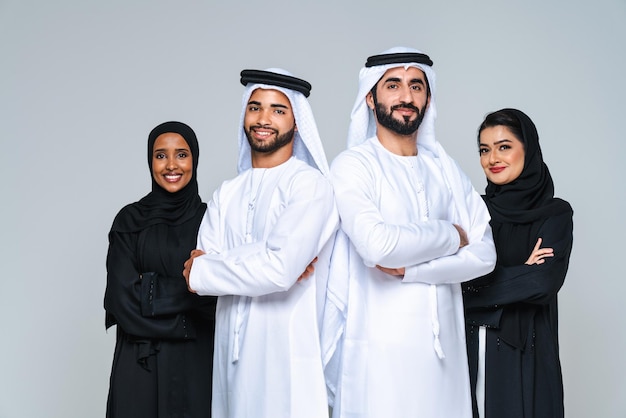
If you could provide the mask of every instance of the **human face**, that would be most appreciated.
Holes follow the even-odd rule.
[[[525,154],[524,145],[506,126],[498,125],[499,126],[489,127],[482,130],[479,137],[479,151],[481,164],[488,180],[497,185],[502,185],[510,183],[519,177],[523,170]]]
[[[388,70],[379,81],[375,87],[375,94],[369,93],[366,98],[368,106],[373,109],[379,124],[397,134],[405,136],[412,135],[417,131],[424,117],[426,109],[430,99],[427,87],[427,81],[424,72],[415,67],[397,67]]]
[[[153,148],[152,163],[152,175],[157,184],[162,188],[171,193],[177,192],[185,187],[191,181],[193,174],[193,158],[188,144],[180,134],[170,132],[159,135],[155,141]]]
[[[254,152],[263,153],[272,153],[288,145],[293,139],[296,129],[295,120],[291,104],[286,95],[277,90],[258,88],[251,95],[246,108],[244,119],[244,130],[251,148]]]

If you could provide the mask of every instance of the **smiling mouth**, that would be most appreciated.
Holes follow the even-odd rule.
[[[166,181],[170,183],[174,183],[178,181],[182,178],[182,174],[165,174],[164,177]]]
[[[259,136],[266,137],[270,136],[276,133],[276,130],[269,128],[252,128],[251,130],[257,135]]]

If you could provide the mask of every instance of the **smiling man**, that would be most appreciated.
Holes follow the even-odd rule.
[[[333,417],[421,417],[425,418],[444,417],[468,418],[472,415],[464,330],[463,306],[460,283],[492,271],[496,259],[487,209],[467,178],[434,138],[435,78],[430,58],[419,51],[405,48],[394,48],[380,55],[369,57],[360,74],[358,96],[352,112],[347,149],[337,157],[331,168],[342,232],[349,240],[348,249],[342,248],[338,239],[333,260],[338,261],[341,251],[347,255],[344,270],[349,278],[331,274],[323,333],[323,347],[329,389],[334,396]]]
[[[186,263],[184,274],[191,289],[200,295],[218,295],[214,364],[213,416],[223,418],[251,417],[284,418],[316,418],[327,416],[327,402],[319,339],[319,323],[328,269],[332,240],[338,227],[338,215],[335,206],[327,161],[308,100],[311,85],[277,68],[263,71],[243,70],[240,81],[246,86],[239,138],[240,153],[238,177],[223,183],[213,196],[199,231],[198,248]],[[318,255],[315,271],[303,281],[298,278]]]

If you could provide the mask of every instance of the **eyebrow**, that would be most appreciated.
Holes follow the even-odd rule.
[[[402,80],[400,78],[396,77],[390,77],[384,81],[384,83],[401,82]],[[425,83],[423,79],[418,78],[414,78],[409,81],[410,84],[418,83],[424,85]]]
[[[161,152],[165,152],[168,150],[165,148],[158,148],[160,149],[155,149],[154,148],[153,153]],[[191,151],[187,148],[176,148],[175,151],[177,152],[184,151],[189,152]]]
[[[494,142],[494,145],[498,145],[504,143],[512,143],[513,141],[509,139],[505,138]],[[488,144],[482,143],[483,142],[479,143],[479,146],[488,146]]]
[[[278,103],[274,103],[276,104],[270,104],[270,107],[275,108],[280,108],[289,109],[289,107],[285,105]],[[251,100],[251,101],[248,102],[248,105],[253,105],[262,106],[261,102]]]

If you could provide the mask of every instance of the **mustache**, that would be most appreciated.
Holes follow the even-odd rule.
[[[249,130],[262,129],[270,130],[276,133],[278,130],[274,128],[270,127],[266,125],[256,124],[258,125],[253,125],[249,127]]]
[[[412,110],[418,113],[420,112],[420,109],[418,108],[414,105],[410,103],[403,103],[396,105],[390,107],[391,111],[395,111],[394,110],[403,108]]]

